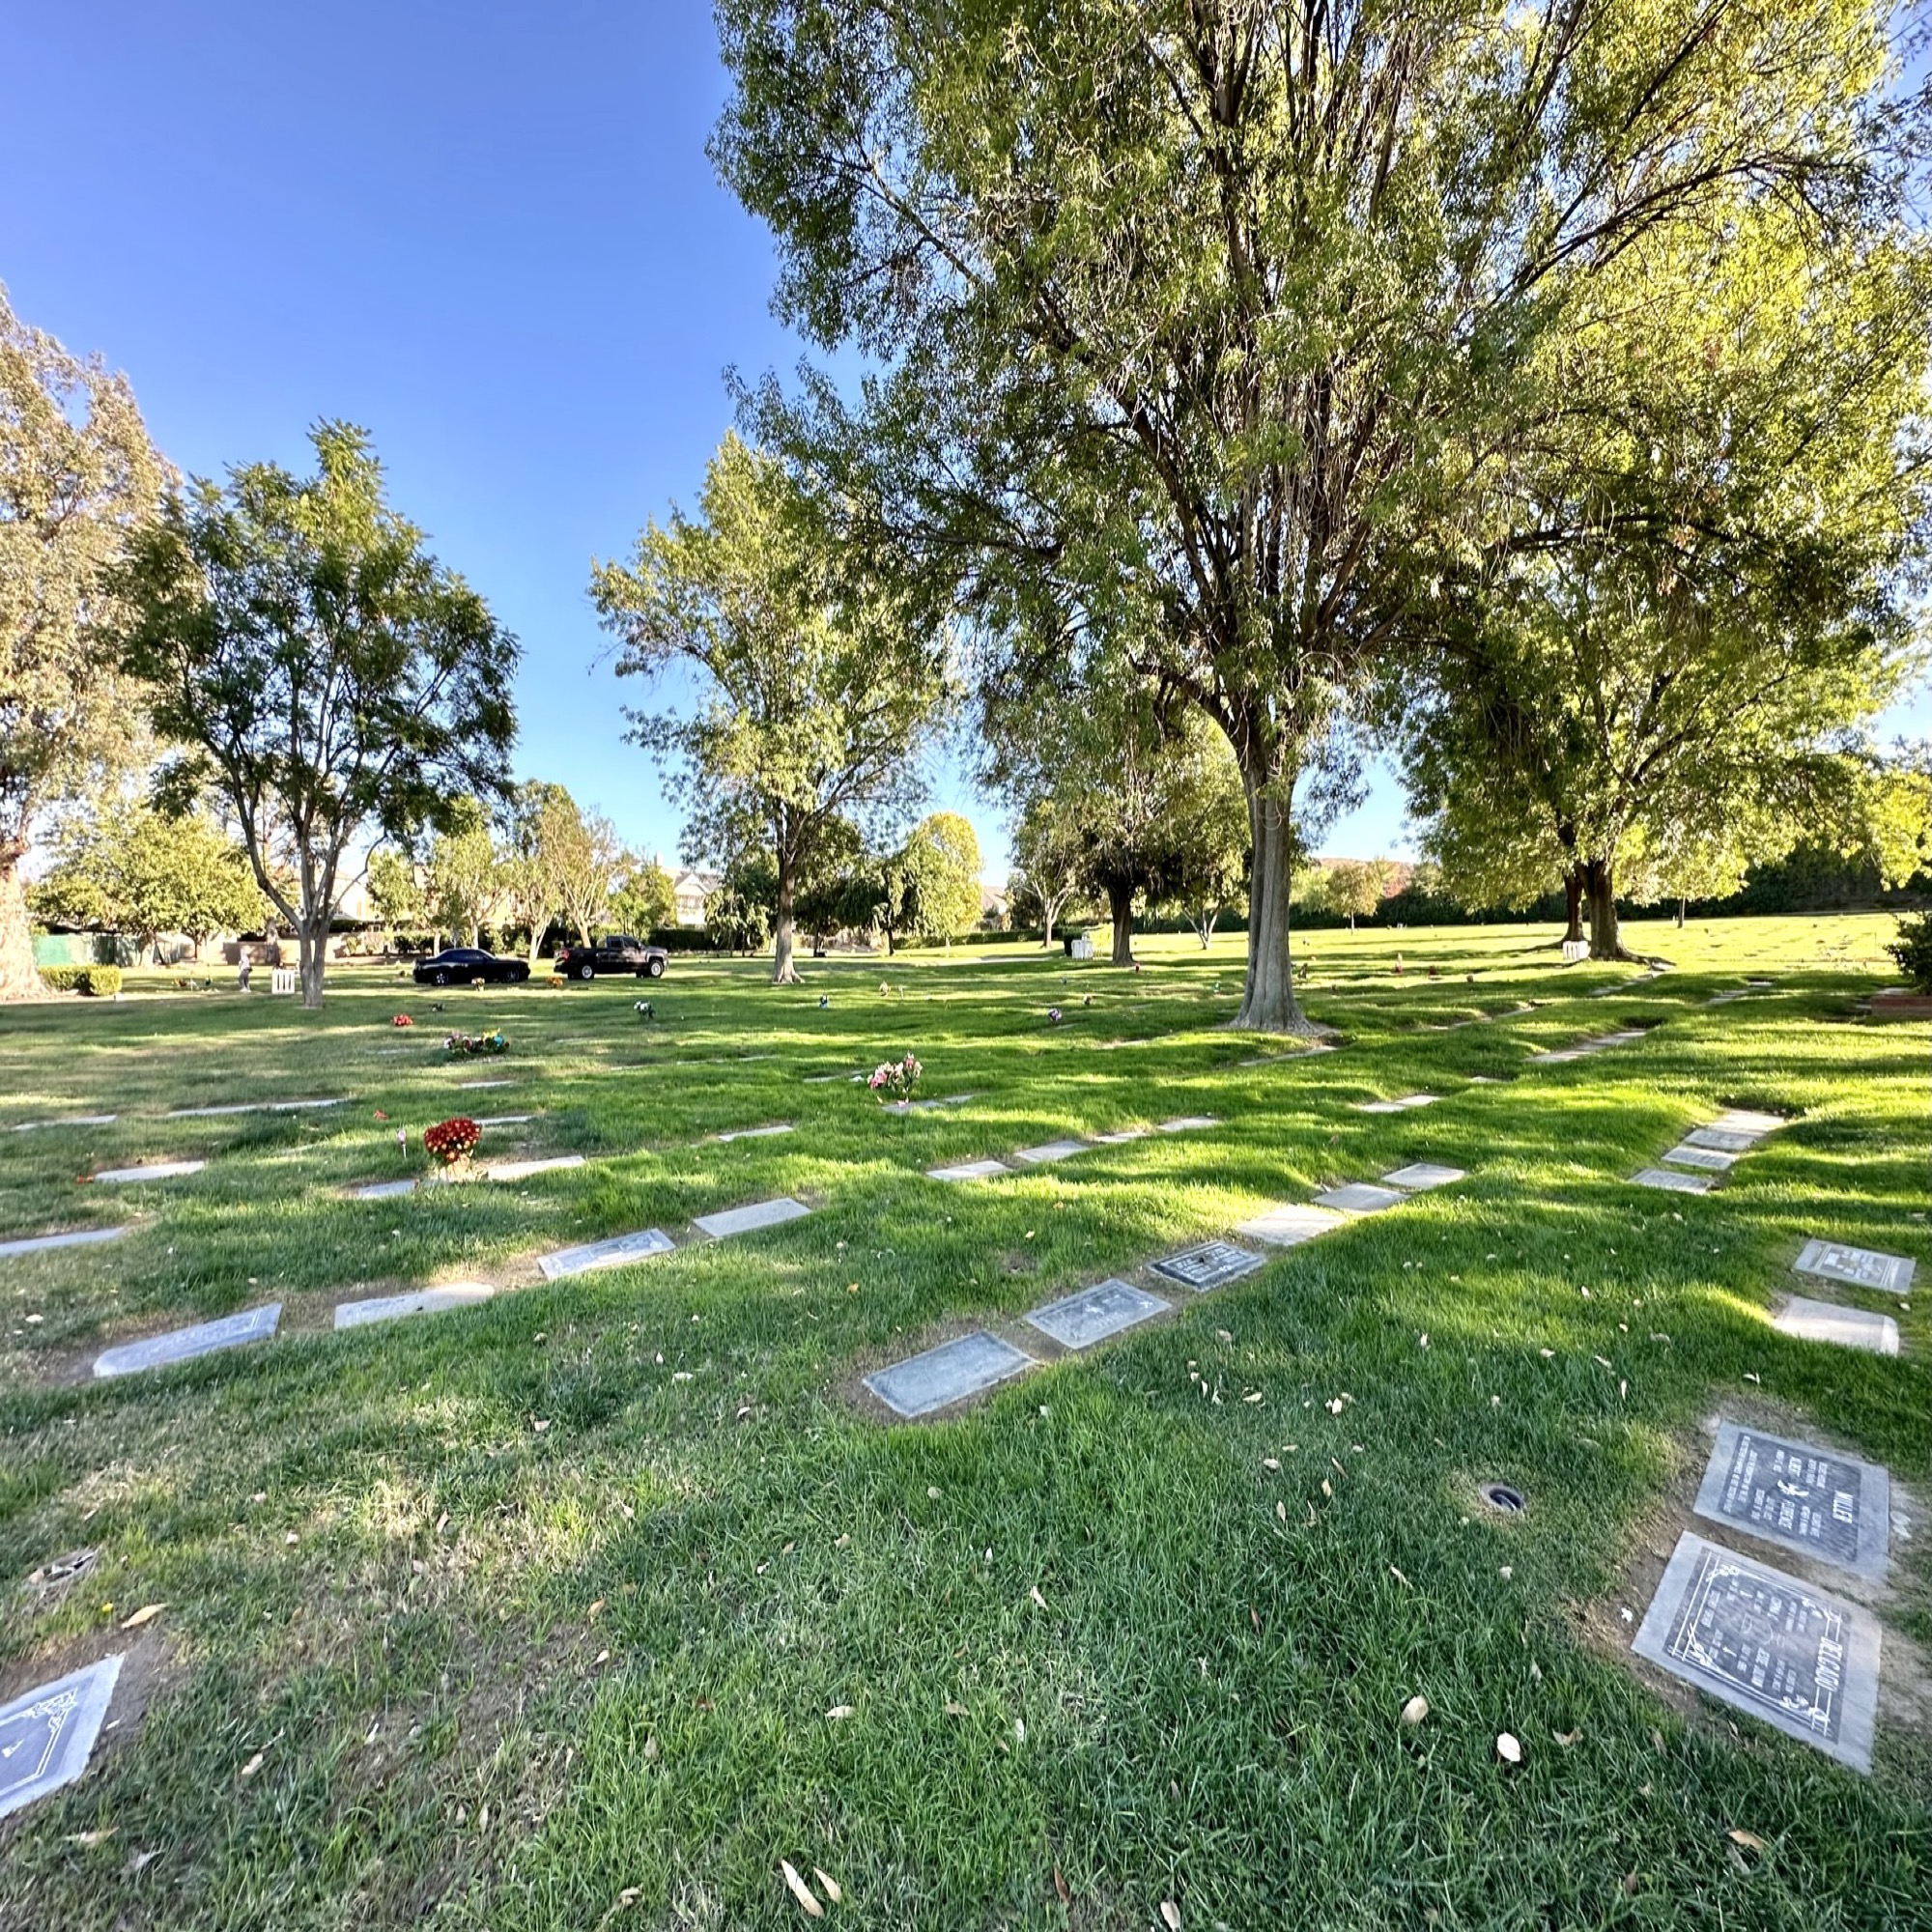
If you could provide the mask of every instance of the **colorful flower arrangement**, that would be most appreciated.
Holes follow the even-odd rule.
[[[412,1017],[407,1013],[398,1013],[392,1018],[391,1025],[395,1028],[408,1028],[413,1025]]]
[[[423,1136],[424,1148],[447,1168],[467,1160],[480,1141],[482,1129],[474,1121],[466,1117],[459,1117],[441,1122],[428,1129]]]
[[[868,1089],[882,1104],[908,1101],[916,1091],[923,1074],[923,1067],[913,1053],[908,1051],[901,1061],[882,1063],[868,1078]]]
[[[554,988],[562,988],[568,983],[564,975],[554,973],[549,978],[548,984]]]
[[[1056,1026],[1062,1023],[1064,1016],[1061,1009],[1057,1005],[1048,1009],[1046,1014],[1046,1022],[1051,1026]]]
[[[655,1021],[654,1002],[647,1000],[639,1000],[634,1003],[634,1011],[647,1021]]]
[[[502,1055],[507,1049],[507,1038],[498,1031],[488,1035],[473,1036],[452,1033],[446,1037],[443,1044],[445,1052],[456,1057],[486,1057]]]

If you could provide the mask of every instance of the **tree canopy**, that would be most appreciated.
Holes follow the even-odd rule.
[[[1295,791],[1309,762],[1396,637],[1432,552],[1488,517],[1544,396],[1536,372],[1591,315],[1602,282],[1639,236],[1715,231],[1742,199],[1783,200],[1813,225],[1890,219],[1891,162],[1912,136],[1873,111],[1887,64],[1887,13],[1835,0],[1769,0],[1661,10],[1649,0],[1551,0],[1506,9],[1461,0],[1257,3],[1253,0],[1023,0],[993,10],[960,0],[720,0],[722,45],[735,86],[713,141],[724,176],[777,235],[780,313],[825,348],[860,352],[873,371],[860,402],[821,377],[789,406],[768,392],[766,418],[837,466],[845,497],[964,586],[993,631],[1049,577],[1084,621],[1109,621],[1150,676],[1201,709],[1229,738],[1243,776],[1253,847],[1245,1025],[1297,1027],[1287,956]]]
[[[112,614],[108,572],[128,534],[154,514],[168,476],[150,441],[130,387],[99,359],[74,357],[54,338],[18,321],[0,286],[0,1000],[39,990],[19,872],[40,812],[104,781],[138,733],[139,715],[93,631]]]
[[[113,581],[126,611],[109,629],[122,668],[144,684],[158,732],[181,748],[167,785],[173,797],[214,787],[235,811],[259,885],[298,936],[303,1005],[321,1004],[327,936],[343,886],[341,863],[357,834],[372,824],[392,838],[453,825],[463,797],[499,797],[516,718],[508,690],[520,652],[476,593],[426,552],[422,532],[386,504],[381,469],[363,431],[328,421],[311,431],[317,469],[302,478],[272,463],[232,469],[225,488],[204,478],[168,497],[156,521],[136,531]],[[296,880],[293,894],[277,873],[276,853],[285,849]]]
[[[656,680],[680,664],[699,674],[696,715],[629,713],[634,740],[672,765],[686,807],[686,857],[724,859],[754,844],[771,853],[777,875],[774,982],[791,980],[795,894],[802,869],[834,820],[901,808],[917,793],[921,753],[947,700],[946,636],[926,606],[834,541],[828,508],[811,477],[729,435],[710,462],[696,519],[674,509],[666,525],[647,524],[631,563],[599,566],[591,589],[604,624],[619,639],[617,672]]]

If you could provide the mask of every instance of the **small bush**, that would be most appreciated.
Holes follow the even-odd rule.
[[[117,965],[92,965],[88,966],[60,966],[41,968],[40,979],[49,991],[72,992],[99,997],[111,997],[121,992],[123,972]]]
[[[1900,921],[1897,938],[1886,948],[1915,991],[1932,994],[1932,913],[1922,913]]]

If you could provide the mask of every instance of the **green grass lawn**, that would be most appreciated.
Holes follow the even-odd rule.
[[[1859,1021],[1854,1000],[1889,978],[1889,919],[1791,919],[1629,929],[1679,971],[1557,964],[1548,927],[1312,934],[1307,1000],[1340,1048],[1312,1056],[1234,1033],[1242,940],[1149,939],[1139,975],[1010,950],[813,965],[804,988],[770,989],[758,962],[676,961],[662,983],[427,991],[371,967],[332,972],[325,1012],[131,974],[128,998],[0,1011],[0,1122],[116,1111],[115,1124],[0,1136],[0,1238],[126,1220],[117,1243],[0,1263],[0,1695],[123,1648],[128,1711],[82,1781],[0,1827],[0,1926],[732,1928],[804,1923],[778,1862],[839,1885],[826,1922],[888,1927],[1076,1926],[1294,1927],[1922,1927],[1932,1924],[1932,1537],[1923,1525],[1932,1415],[1925,1302],[1835,1293],[1899,1317],[1904,1354],[1888,1360],[1786,1340],[1767,1321],[1802,1239],[1827,1234],[1932,1264],[1924,1029]],[[1871,1778],[1629,1667],[1630,1623],[1683,1526],[1717,1414],[1814,1435],[1889,1464],[1913,1538],[1893,1541],[1878,1746]],[[889,1426],[860,1376],[975,1323],[1018,1336],[1024,1311],[1283,1202],[1423,1158],[1468,1169],[1466,1181],[1323,1237],[1092,1354],[1044,1367],[950,1420]],[[813,1207],[809,1220],[547,1286],[540,1252],[787,1193]],[[413,1171],[421,1129],[456,1112],[537,1116],[485,1134],[484,1155],[584,1153],[582,1169],[365,1203],[352,1186]],[[100,1348],[271,1299],[285,1304],[279,1339],[161,1373],[91,1382]],[[1733,1104],[1793,1117],[1702,1200],[1629,1186],[1688,1127]],[[945,1186],[923,1168],[1189,1113],[1216,1128],[1143,1139],[990,1183]],[[482,1306],[335,1336],[336,1301],[462,1279],[511,1289]],[[952,1108],[890,1118],[839,1074],[912,1048]],[[107,1190],[76,1177],[147,1158],[205,1158],[191,1179]],[[337,1110],[160,1121],[164,1108],[340,1094]],[[1629,1024],[1644,1040],[1570,1065],[1527,1066],[1528,1054]],[[445,1064],[444,1026],[509,1034],[503,1061]],[[63,1597],[27,1579],[79,1547],[99,1563]],[[1475,1496],[1492,1476],[1526,1492],[1525,1515],[1496,1518]],[[1419,1090],[1438,1105],[1378,1117],[1350,1104]],[[719,1144],[718,1131],[781,1122],[794,1134]],[[1706,1005],[1758,972],[1770,993]]]

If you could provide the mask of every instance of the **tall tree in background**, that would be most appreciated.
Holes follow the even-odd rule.
[[[1026,800],[1011,833],[1011,856],[1017,875],[1012,895],[1016,912],[1021,896],[1030,897],[1039,908],[1043,929],[1042,946],[1050,949],[1056,921],[1083,889],[1082,857],[1077,819],[1065,802],[1047,792],[1038,792]]]
[[[1289,969],[1289,906],[1297,781],[1389,642],[1428,538],[1480,517],[1510,460],[1534,391],[1533,367],[1589,313],[1596,284],[1636,235],[1717,224],[1739,195],[1763,195],[1847,220],[1874,191],[1873,147],[1915,137],[1865,113],[1883,80],[1889,11],[1836,0],[1721,0],[1662,10],[1650,0],[1096,0],[978,6],[967,0],[720,0],[722,48],[735,86],[712,143],[723,175],[778,238],[781,315],[822,346],[871,358],[875,374],[856,407],[827,379],[766,416],[840,467],[841,492],[939,568],[998,582],[1015,560],[1059,574],[1081,603],[1133,601],[1140,664],[1220,725],[1242,769],[1253,847],[1244,1026],[1300,1028]]]
[[[632,713],[634,740],[674,765],[687,802],[687,857],[723,857],[755,844],[771,853],[777,873],[774,984],[793,981],[795,897],[801,871],[835,819],[904,805],[917,788],[920,754],[946,699],[944,634],[906,591],[838,551],[823,502],[807,477],[730,435],[709,464],[696,521],[674,510],[664,527],[651,522],[640,535],[633,563],[597,568],[591,589],[604,623],[620,640],[617,672],[656,679],[681,664],[700,673],[701,708],[694,718]]]
[[[447,934],[453,944],[475,946],[502,887],[498,856],[485,807],[475,798],[458,798],[450,803],[448,823],[432,836],[425,865],[425,880],[430,908],[440,932]]]
[[[571,802],[569,811],[558,810],[551,830],[551,852],[559,916],[582,943],[592,944],[605,921],[625,867],[626,855],[613,824],[599,812],[583,812]]]
[[[136,532],[114,582],[126,612],[111,628],[123,668],[146,685],[157,731],[184,748],[165,792],[176,799],[213,787],[234,809],[258,883],[298,935],[303,1006],[321,1006],[327,933],[339,900],[344,854],[371,822],[392,838],[450,825],[458,797],[497,795],[516,723],[508,692],[519,650],[477,594],[426,553],[421,532],[385,503],[381,469],[360,429],[326,422],[310,432],[318,469],[301,478],[271,463],[234,469],[225,489],[206,479],[168,498],[157,521]],[[272,856],[278,841],[291,850],[296,892],[279,880]]]
[[[527,960],[534,969],[544,936],[561,907],[558,855],[559,842],[572,837],[581,815],[566,787],[551,781],[532,781],[517,785],[499,809],[498,874],[515,922],[528,931]]]
[[[370,905],[392,933],[416,933],[427,929],[431,915],[429,895],[418,864],[410,851],[384,847],[372,852],[365,871]]]
[[[898,858],[908,883],[905,929],[929,942],[947,943],[978,923],[981,905],[980,876],[981,860],[978,838],[970,822],[957,812],[944,811],[927,816],[913,829]]]
[[[674,881],[667,868],[655,859],[629,853],[624,860],[621,876],[610,901],[610,914],[617,928],[647,939],[658,928],[673,925],[676,915]]]
[[[1615,901],[1733,891],[1750,864],[1780,858],[1804,838],[1856,843],[1875,755],[1858,733],[1925,664],[1915,602],[1932,526],[1932,446],[1924,423],[1932,244],[1908,229],[1845,227],[1825,249],[1788,209],[1739,205],[1718,239],[1647,236],[1633,244],[1606,288],[1621,298],[1548,368],[1548,435],[1518,454],[1509,525],[1461,567],[1447,559],[1421,619],[1427,635],[1401,727],[1415,804],[1435,819],[1444,855],[1480,854],[1495,877],[1552,868],[1581,883],[1596,958],[1624,958]]]
[[[40,991],[19,869],[38,813],[100,782],[127,751],[139,713],[89,629],[111,614],[105,574],[129,532],[154,514],[166,480],[165,466],[151,445],[127,379],[69,354],[55,339],[18,321],[0,286],[0,1001]]]
[[[29,895],[37,915],[48,921],[133,936],[143,956],[154,954],[159,934],[180,932],[189,939],[197,955],[203,941],[217,930],[246,930],[260,920],[265,905],[244,853],[203,812],[171,818],[137,801],[115,796],[68,817],[55,840],[53,867]]]

